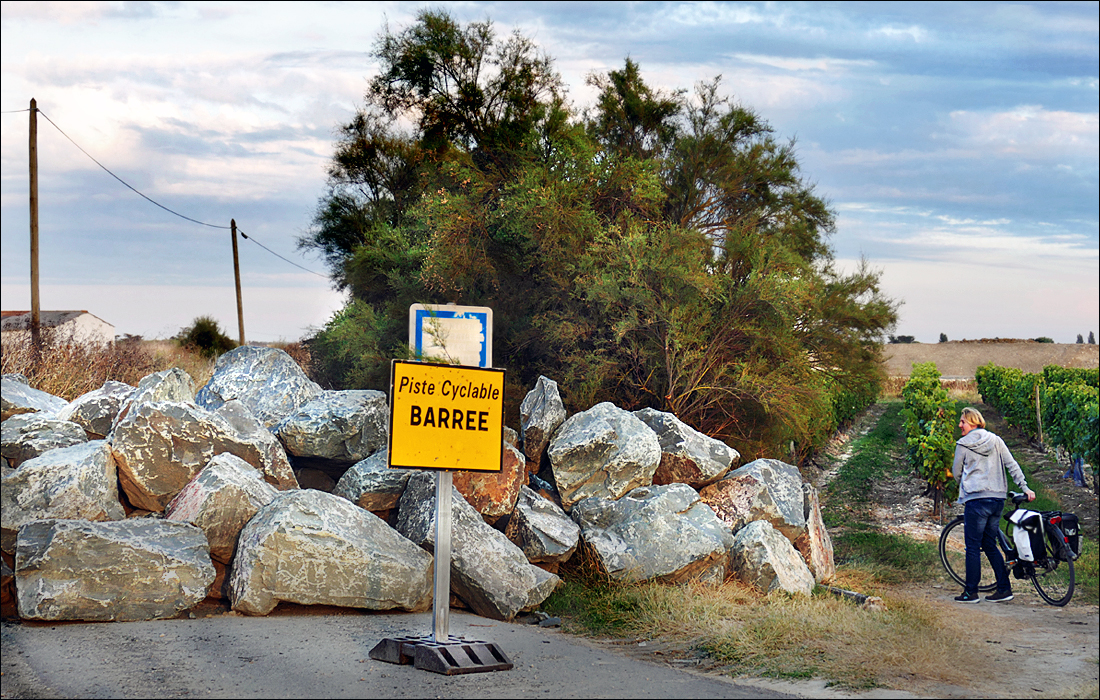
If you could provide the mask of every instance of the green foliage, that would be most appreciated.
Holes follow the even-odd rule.
[[[833,213],[802,179],[792,143],[778,143],[765,121],[719,94],[718,80],[700,86],[690,100],[683,90],[665,94],[647,87],[635,62],[589,80],[600,91],[597,105],[583,118],[569,111],[550,60],[517,33],[501,41],[488,22],[460,26],[444,13],[423,11],[409,29],[384,33],[374,48],[382,70],[370,85],[365,106],[343,130],[313,227],[298,243],[325,256],[338,286],[349,289],[354,301],[315,338],[313,353],[331,386],[384,385],[389,356],[405,352],[408,305],[415,302],[481,305],[494,308],[494,359],[527,387],[542,373],[559,381],[568,408],[579,411],[606,399],[630,410],[650,406],[672,412],[702,431],[725,440],[748,456],[811,451],[877,395],[882,376],[879,339],[896,322],[896,303],[881,293],[878,275],[864,262],[854,273],[836,271],[825,237],[834,229]]]
[[[1034,339],[1034,341],[1040,343],[1054,343],[1054,340],[1048,337],[1038,337]]]
[[[957,493],[957,486],[951,475],[956,436],[955,429],[958,415],[954,401],[950,400],[947,391],[940,382],[940,374],[934,363],[915,363],[908,381],[902,390],[909,460],[921,477],[925,479],[934,495],[934,510],[938,512],[944,499],[953,499]]]
[[[948,338],[946,334],[941,332],[939,336],[939,343],[944,343],[948,342]]]
[[[997,409],[1009,423],[1033,436],[1038,434],[1035,401],[1039,401],[1045,441],[1055,447],[1062,447],[1072,455],[1083,457],[1096,471],[1100,458],[1100,417],[1100,370],[1051,366],[1044,367],[1042,374],[1027,374],[1018,369],[999,367],[991,363],[979,367],[976,373],[978,388],[985,402]]]
[[[197,352],[206,357],[215,357],[235,348],[238,344],[223,333],[217,321],[209,316],[201,316],[194,319],[191,325],[181,329],[174,339],[184,347]]]
[[[890,335],[888,338],[888,342],[891,344],[910,344],[915,341],[915,337],[910,335]]]

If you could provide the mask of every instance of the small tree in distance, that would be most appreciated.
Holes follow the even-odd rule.
[[[939,336],[939,341],[940,343],[944,343],[948,342],[948,338],[946,334],[941,332]]]
[[[1077,333],[1076,344],[1084,344],[1084,340],[1082,335]]]
[[[1090,344],[1095,345],[1096,343],[1095,336],[1093,331],[1090,331],[1088,335],[1088,344]]]
[[[182,329],[174,338],[184,347],[192,349],[207,357],[215,357],[237,347],[237,343],[223,333],[217,321],[209,316],[201,316],[194,319],[191,325]]]

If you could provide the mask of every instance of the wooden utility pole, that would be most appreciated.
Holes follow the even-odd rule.
[[[41,347],[40,307],[38,254],[39,250],[38,183],[37,130],[37,112],[36,101],[33,97],[30,101],[29,116],[29,184],[30,229],[31,320],[29,325],[36,363]]]
[[[238,254],[237,231],[235,219],[231,219],[231,229],[233,260],[235,279],[238,323],[239,337],[239,345],[245,346],[245,334],[243,316],[243,306]]]

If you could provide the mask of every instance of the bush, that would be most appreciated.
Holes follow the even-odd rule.
[[[179,332],[175,338],[183,347],[194,350],[206,357],[215,357],[235,348],[238,344],[223,333],[217,321],[208,315],[195,318],[191,326],[186,327]]]

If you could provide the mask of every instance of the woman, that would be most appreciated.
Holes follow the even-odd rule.
[[[1031,502],[1035,497],[1034,492],[1028,489],[1025,476],[1001,438],[985,429],[986,423],[981,413],[976,409],[969,407],[963,409],[959,424],[962,437],[956,443],[952,474],[959,484],[959,503],[964,504],[964,524],[966,585],[963,593],[954,599],[959,602],[970,603],[981,602],[977,592],[981,573],[981,552],[985,552],[996,577],[996,593],[985,597],[988,601],[1005,602],[1013,599],[1008,571],[997,543],[999,523],[1007,493],[1006,466],[1017,486],[1021,487]]]

